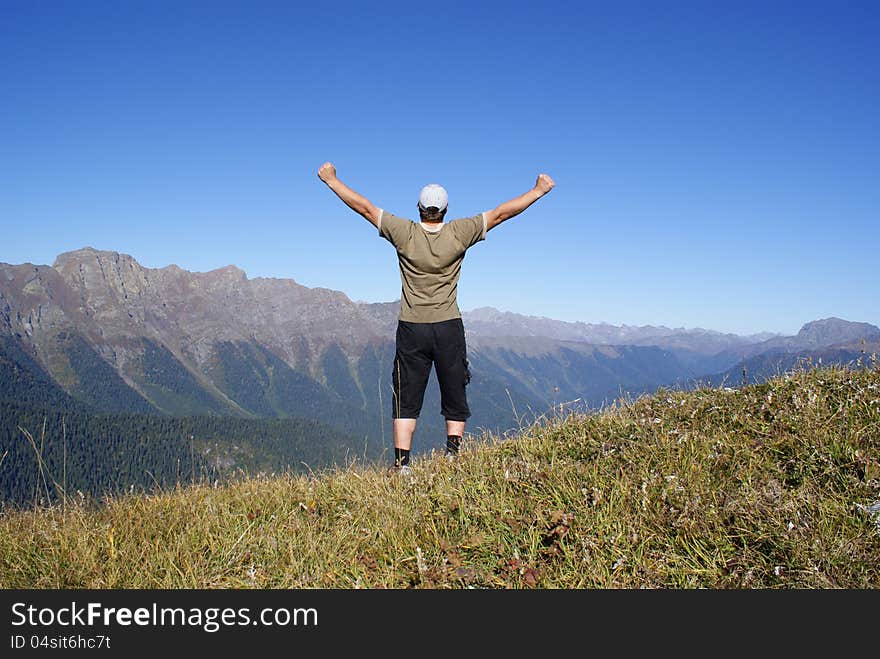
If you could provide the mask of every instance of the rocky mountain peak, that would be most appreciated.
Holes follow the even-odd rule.
[[[809,322],[804,325],[798,333],[796,338],[798,342],[805,346],[832,345],[838,343],[843,343],[864,338],[868,339],[880,337],[880,328],[868,323],[847,321],[836,317],[830,317]]]
[[[241,281],[247,281],[248,277],[244,271],[236,266],[232,265],[228,265],[207,272],[202,274],[209,277],[226,280]]]
[[[120,260],[130,262],[136,262],[132,256],[114,251],[104,250],[100,250],[90,246],[87,246],[82,248],[62,253],[57,256],[52,267],[57,270],[61,270],[70,263],[82,264],[96,262],[119,262]]]

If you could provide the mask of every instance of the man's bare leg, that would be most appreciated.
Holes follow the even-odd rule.
[[[447,436],[452,435],[463,437],[466,424],[466,421],[457,421],[446,419],[446,426]]]
[[[413,436],[417,423],[417,419],[413,418],[395,418],[393,421],[393,427],[394,447],[399,449],[410,450]]]

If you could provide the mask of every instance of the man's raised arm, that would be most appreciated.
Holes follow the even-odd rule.
[[[546,174],[540,174],[537,178],[535,186],[525,193],[500,205],[494,209],[485,213],[487,230],[491,229],[508,219],[514,217],[522,212],[538,199],[549,192],[555,185],[554,181]]]
[[[379,217],[379,209],[375,206],[367,199],[347,186],[337,177],[335,168],[332,163],[328,162],[322,165],[318,171],[318,177],[347,205],[353,210],[371,222],[374,226],[378,227]]]

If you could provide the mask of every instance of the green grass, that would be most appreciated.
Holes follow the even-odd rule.
[[[766,383],[737,390],[660,391],[634,401],[621,401],[600,413],[546,418],[511,438],[472,437],[455,463],[438,456],[414,460],[412,479],[388,476],[384,469],[363,464],[307,476],[260,476],[223,484],[200,484],[157,494],[109,498],[101,507],[72,501],[49,509],[4,512],[0,519],[0,588],[691,588],[877,588],[880,584],[880,522],[865,509],[880,499],[880,367],[859,370],[835,367],[793,372]]]

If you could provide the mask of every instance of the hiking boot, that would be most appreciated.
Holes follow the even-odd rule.
[[[399,465],[392,465],[388,471],[388,476],[404,476],[411,477],[411,469],[409,465],[397,466]]]

